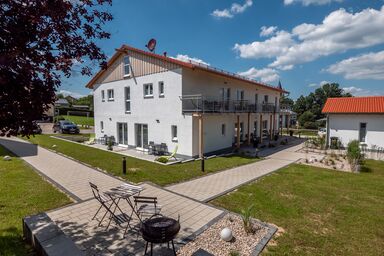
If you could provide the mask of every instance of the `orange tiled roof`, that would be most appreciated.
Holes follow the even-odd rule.
[[[339,98],[328,98],[323,108],[322,113],[384,113],[384,96],[373,96],[369,97],[361,97]]]

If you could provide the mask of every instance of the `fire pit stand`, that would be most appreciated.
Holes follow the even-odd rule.
[[[180,229],[179,221],[171,218],[159,215],[155,215],[143,222],[140,230],[143,238],[146,242],[145,252],[144,255],[146,255],[148,247],[148,243],[150,243],[151,250],[150,255],[152,255],[153,247],[153,243],[158,244],[164,243],[168,243],[168,249],[171,241],[174,254],[175,256],[176,253],[173,241]]]

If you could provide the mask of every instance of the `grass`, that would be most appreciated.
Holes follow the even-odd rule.
[[[237,191],[216,199],[214,204],[239,213],[249,205],[254,204],[253,216],[264,221],[276,224],[286,231],[276,239],[277,246],[268,246],[263,255],[381,255],[384,251],[384,161],[367,160],[362,173],[356,174],[333,171],[302,165],[293,164],[270,175],[265,177],[254,183],[243,186]]]
[[[214,172],[258,161],[259,159],[236,156],[213,158],[205,161],[205,173],[201,172],[201,162],[197,161],[181,164],[170,165],[166,166],[131,157],[126,157],[127,165],[127,175],[122,175],[122,155],[90,147],[61,140],[45,135],[37,135],[29,139],[32,143],[37,144],[43,147],[52,149],[52,145],[56,145],[55,150],[66,155],[74,158],[95,167],[105,170],[114,175],[136,183],[146,181],[150,181],[159,185],[166,185],[187,180]]]
[[[294,135],[297,136],[301,135],[308,136],[318,136],[318,131],[316,130],[297,129],[289,129],[293,131],[294,131]],[[283,129],[283,135],[289,135],[288,131],[287,129]]]
[[[79,116],[65,115],[61,115],[63,116],[59,116],[74,123],[78,125],[87,126],[94,126],[94,119],[93,117]]]
[[[22,240],[22,218],[28,215],[32,215],[70,203],[70,199],[64,194],[60,192],[43,179],[22,160],[13,156],[11,161],[3,161],[3,155],[12,155],[0,146],[0,256],[11,255],[26,255],[32,251]]]

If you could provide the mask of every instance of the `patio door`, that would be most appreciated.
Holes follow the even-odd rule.
[[[121,145],[128,146],[128,136],[127,127],[127,123],[117,123],[118,131],[118,144]]]
[[[148,125],[146,124],[136,124],[136,147],[139,149],[143,149],[147,148],[148,142]]]

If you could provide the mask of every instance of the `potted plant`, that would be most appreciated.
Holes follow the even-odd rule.
[[[107,142],[107,149],[111,151],[113,150],[113,141],[109,138]]]

